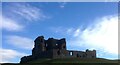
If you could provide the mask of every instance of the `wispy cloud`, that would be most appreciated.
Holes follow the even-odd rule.
[[[87,28],[83,30],[80,30],[80,28],[76,29],[76,30],[73,35],[74,37],[75,35],[75,39],[72,40],[70,45],[77,46],[75,45],[82,47],[83,45],[87,47],[88,48],[102,50],[107,53],[114,54],[118,54],[118,16],[106,16],[99,18],[96,20],[94,21],[97,22]]]
[[[2,18],[0,22],[0,29],[4,29],[10,31],[19,31],[23,30],[24,26],[20,24],[19,24],[15,21],[11,19],[4,17],[0,17]]]
[[[64,8],[67,3],[65,2],[61,2],[60,4],[60,8]]]
[[[14,13],[19,15],[23,18],[30,21],[43,20],[44,18],[48,18],[43,14],[43,10],[42,12],[41,8],[36,7],[31,5],[28,3],[14,3],[16,4],[12,4],[14,5],[14,9],[12,10]]]
[[[87,48],[93,50],[91,49],[96,49],[96,50],[101,52],[98,52],[98,55],[102,55],[104,53],[105,55],[105,53],[116,55],[115,57],[117,57],[118,53],[118,16],[116,15],[109,15],[111,16],[106,16],[100,17],[92,21],[94,22],[88,26],[84,29],[80,28],[82,27],[74,28],[66,28],[62,27],[58,28],[57,27],[53,30],[57,33],[65,34],[70,36],[70,38],[68,42],[67,43],[69,44],[66,44],[70,47],[67,49],[72,49],[73,46],[75,51],[75,49],[79,50],[79,49],[83,50],[83,48],[85,49]],[[109,58],[111,58],[110,56]]]
[[[70,0],[64,0],[58,3],[60,3],[60,8],[64,8],[65,6]]]
[[[1,16],[0,14],[0,20],[1,18],[0,23],[0,30],[1,28],[9,31],[19,31],[23,30],[26,26],[27,23],[28,25],[28,22],[40,21],[46,19],[47,18],[48,20],[49,16],[46,16],[42,10],[41,9],[41,8],[34,6],[29,3],[2,3],[6,6],[3,7],[3,12]],[[8,13],[9,10],[10,13]]]
[[[76,29],[73,36],[76,37],[79,35],[80,35],[81,31],[80,29]]]
[[[17,61],[18,60],[21,60],[18,58],[24,57],[22,56],[28,55],[26,53],[22,53],[11,49],[0,49],[0,60],[1,58],[0,63],[10,63],[14,62],[14,59],[18,57]]]
[[[12,45],[18,48],[24,49],[28,49],[28,50],[33,48],[34,44],[34,41],[32,39],[25,37],[15,35],[11,36],[13,35],[9,36],[7,36],[6,42],[7,42]]]

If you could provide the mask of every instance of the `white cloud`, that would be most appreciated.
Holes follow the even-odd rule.
[[[13,9],[13,11],[14,13],[19,15],[24,18],[30,21],[43,20],[45,18],[47,18],[43,13],[41,9],[37,7],[33,6],[29,5],[31,4],[25,3],[16,3],[18,4],[14,4],[14,8],[16,9]]]
[[[81,31],[80,28],[76,29],[76,30],[73,35],[74,36],[76,37],[72,38],[74,39],[70,41],[71,43],[70,45],[74,46],[78,45],[77,46],[90,48],[93,49],[103,50],[104,52],[112,54],[116,54],[117,56],[118,52],[118,16],[114,16],[116,15],[112,16],[106,16],[99,18],[96,20],[95,19],[95,23],[92,24],[92,25]]]
[[[73,33],[74,28],[68,28],[66,31],[67,34],[69,34]]]
[[[11,60],[15,59],[17,56],[19,61],[20,59],[20,58],[28,54],[24,53],[23,53],[10,49],[0,49],[0,60],[1,58],[0,63],[10,63],[15,62]]]
[[[1,15],[0,16],[0,29],[4,29],[10,31],[19,31],[23,30],[24,26],[19,24],[15,21],[9,18],[5,17]]]
[[[65,31],[65,28],[61,27],[51,27],[50,30],[56,33],[60,33],[58,32],[63,33],[65,33],[62,31]]]
[[[4,29],[10,31],[19,31],[23,30],[23,27],[24,29],[26,25],[24,24],[28,24],[24,21],[32,21],[33,22],[39,20],[43,20],[47,18],[51,18],[49,17],[44,15],[41,9],[37,7],[33,6],[28,3],[8,3],[4,9],[3,7],[4,12],[3,12],[1,16],[0,14],[0,29]],[[8,12],[9,9],[10,15]]]
[[[61,2],[60,4],[60,8],[64,8],[67,3],[65,2]]]
[[[73,37],[74,36],[75,37],[79,35],[80,35],[81,31],[82,30],[79,29],[75,30]]]
[[[34,43],[32,39],[26,37],[18,36],[14,36],[16,35],[12,36],[8,36],[6,41],[11,44],[15,46],[16,47],[24,49],[32,49],[34,45]]]
[[[4,29],[10,31],[18,31],[23,30],[24,26],[23,26],[19,24],[15,21],[11,19],[4,17],[2,17],[0,16],[2,18],[0,22],[0,29]]]

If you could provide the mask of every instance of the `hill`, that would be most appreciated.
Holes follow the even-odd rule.
[[[67,65],[65,64],[73,65],[74,64],[83,65],[119,65],[120,64],[120,59],[119,61],[117,60],[111,60],[99,58],[93,59],[87,59],[73,58],[59,59],[51,59],[45,58],[47,59],[40,59],[32,61],[25,63],[20,64],[18,63],[19,64],[11,63],[6,63],[1,65],[44,65],[42,64],[47,65],[52,65],[50,64],[55,65],[53,64],[57,65],[61,65],[59,64],[65,65],[63,64]],[[119,64],[118,64],[118,63],[119,63]]]

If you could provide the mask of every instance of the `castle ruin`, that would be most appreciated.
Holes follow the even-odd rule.
[[[43,36],[40,36],[36,38],[34,42],[35,44],[34,43],[34,48],[32,50],[32,55],[28,56],[26,56],[22,57],[20,63],[28,62],[33,60],[45,58],[49,58],[53,59],[60,58],[96,58],[96,50],[94,50],[92,51],[87,49],[86,51],[79,51],[67,50],[66,46],[66,42],[65,38],[59,39],[50,38],[47,40],[45,40]]]

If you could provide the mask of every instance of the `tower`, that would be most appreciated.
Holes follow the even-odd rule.
[[[39,56],[41,52],[44,52],[46,50],[45,45],[45,41],[43,36],[40,36],[36,38],[34,42],[35,43],[34,47],[32,51],[32,54],[35,56]]]

